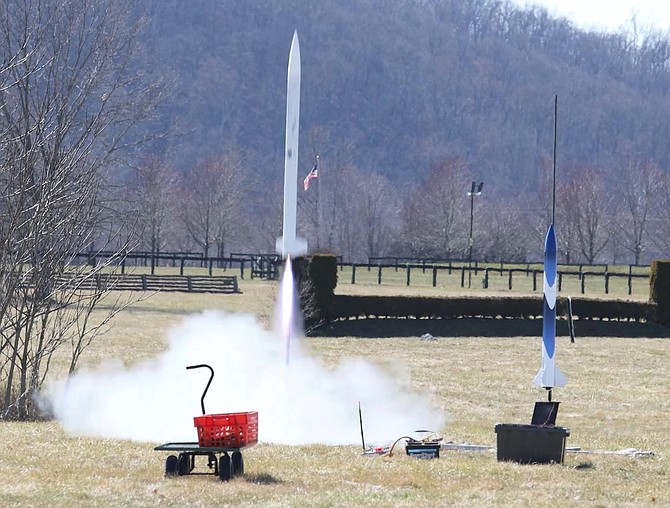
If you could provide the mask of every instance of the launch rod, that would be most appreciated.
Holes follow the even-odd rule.
[[[555,96],[554,113],[554,128],[553,151],[553,179],[552,212],[552,224],[555,224],[556,200],[556,169],[557,147],[557,103],[558,99],[556,94]]]
[[[366,449],[365,444],[363,426],[362,413],[360,400],[358,404],[360,428],[362,443],[364,453]]]

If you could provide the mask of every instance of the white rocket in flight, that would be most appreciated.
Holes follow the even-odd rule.
[[[276,250],[284,259],[288,256],[297,257],[307,253],[307,241],[297,236],[297,178],[299,137],[300,91],[301,71],[299,42],[297,31],[295,31],[293,37],[289,54],[287,80],[286,136],[285,153],[284,186],[283,221],[282,236],[276,239]]]

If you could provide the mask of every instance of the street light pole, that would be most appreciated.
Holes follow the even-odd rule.
[[[470,213],[470,223],[469,246],[468,269],[468,288],[471,288],[471,278],[472,256],[474,242],[473,233],[474,211],[474,197],[481,195],[483,186],[483,182],[476,183],[478,182],[472,181],[471,191],[467,193],[470,198],[471,202]]]

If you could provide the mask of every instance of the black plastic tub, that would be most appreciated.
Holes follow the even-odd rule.
[[[512,461],[524,464],[544,464],[551,463],[562,464],[564,459],[567,436],[571,433],[568,428],[552,426],[519,424],[496,424],[495,429],[497,436],[497,461]]]

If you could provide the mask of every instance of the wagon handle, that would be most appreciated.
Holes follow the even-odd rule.
[[[201,402],[202,414],[205,415],[206,413],[205,409],[204,400],[206,394],[212,381],[214,376],[214,372],[211,366],[204,364],[199,364],[197,365],[187,366],[186,369],[206,368],[210,370],[210,377],[205,388],[201,397]]]

